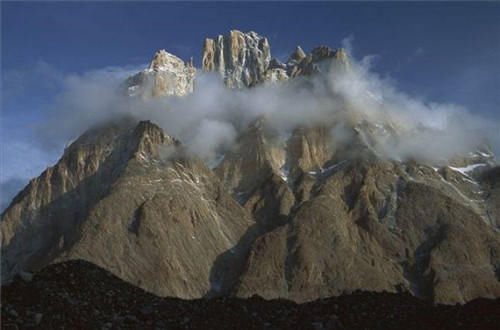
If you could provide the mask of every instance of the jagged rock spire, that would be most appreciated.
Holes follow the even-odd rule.
[[[246,33],[236,30],[232,30],[226,35],[219,35],[214,38],[206,38],[203,43],[202,68],[203,72],[217,72],[221,77],[225,85],[230,88],[241,88],[252,87],[262,84],[286,81],[297,76],[308,75],[325,70],[317,69],[321,66],[325,67],[326,60],[333,60],[333,65],[349,68],[348,54],[342,49],[334,50],[326,46],[319,46],[315,48],[308,54],[298,45],[285,64],[271,57],[270,45],[268,39],[252,31]],[[155,53],[151,62],[147,69],[127,79],[125,83],[126,92],[130,96],[138,96],[143,98],[169,96],[183,96],[193,92],[196,70],[191,56],[189,63],[161,48]]]
[[[304,57],[305,59],[306,55],[302,48],[298,45],[295,50],[290,56],[287,62],[288,63],[289,63],[296,62],[294,63],[300,62]]]
[[[226,86],[232,88],[250,87],[264,80],[264,77],[270,61],[270,46],[267,38],[261,36],[253,31],[246,33],[236,30],[231,30],[229,34],[224,36],[220,35],[215,38],[206,38],[203,46],[202,63],[203,71],[208,72],[215,71],[219,72],[223,79]]]

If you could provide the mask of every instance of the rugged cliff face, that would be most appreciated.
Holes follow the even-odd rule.
[[[480,296],[497,297],[500,293],[498,274],[500,255],[500,236],[492,210],[495,206],[495,188],[481,184],[484,176],[494,176],[495,170],[488,172],[490,155],[480,152],[467,159],[456,160],[463,166],[434,167],[410,161],[404,162],[387,161],[370,152],[366,137],[371,132],[367,125],[352,128],[358,135],[358,144],[341,145],[333,143],[328,129],[324,127],[297,128],[287,140],[281,141],[265,127],[265,121],[261,120],[251,126],[239,140],[239,148],[227,155],[215,171],[233,191],[233,195],[268,232],[259,236],[252,246],[245,268],[232,292],[238,296],[248,297],[256,293],[267,298],[281,297],[301,301],[341,294],[361,288],[376,291],[408,291],[419,297],[446,303],[465,302]]]
[[[202,69],[206,72],[215,72],[219,73],[227,87],[233,88],[252,87],[264,83],[283,82],[291,78],[303,75],[310,75],[321,70],[321,66],[340,65],[348,67],[348,58],[343,48],[335,51],[326,46],[317,47],[307,56],[299,45],[285,64],[275,58],[271,59],[270,45],[267,39],[253,32],[243,33],[237,30],[233,30],[226,36],[219,35],[215,38],[206,38],[203,46]]]
[[[319,297],[335,295],[361,288],[376,291],[407,290],[417,296],[447,303],[464,302],[479,296],[499,296],[500,286],[497,277],[500,241],[498,231],[490,225],[465,202],[461,192],[446,189],[450,183],[431,168],[412,164],[401,164],[375,160],[349,159],[335,164],[325,171],[308,174],[315,177],[308,199],[293,208],[285,225],[258,238],[252,247],[245,271],[234,291],[239,296],[249,296],[256,292],[265,297],[284,297],[298,301],[306,301]]]
[[[445,164],[420,163],[414,160],[389,160],[378,153],[374,146],[380,135],[397,137],[400,129],[382,117],[378,123],[357,114],[341,114],[319,125],[296,126],[288,137],[275,131],[266,118],[260,118],[241,131],[234,146],[224,154],[219,166],[210,169],[200,160],[185,153],[182,143],[151,122],[124,119],[92,128],[67,148],[59,162],[30,183],[14,200],[2,215],[2,281],[7,281],[21,270],[34,270],[58,260],[82,259],[92,262],[133,284],[159,295],[191,298],[222,294],[246,297],[256,294],[269,298],[284,297],[301,302],[360,289],[376,291],[407,291],[416,296],[443,303],[467,302],[475,297],[500,297],[500,190],[498,165],[492,152],[486,147]],[[319,75],[334,66],[349,71],[350,65],[346,52],[319,46],[308,55],[298,46],[285,64],[271,58],[268,40],[253,32],[231,31],[229,35],[205,40],[203,54],[203,70],[219,72],[228,88],[250,87],[275,81],[290,81],[290,88],[298,88],[313,75]],[[149,68],[125,81],[133,97],[185,96],[192,91],[195,69],[165,51],[158,51]],[[346,117],[343,128],[353,137],[347,142],[333,133],[341,116]]]
[[[149,122],[128,122],[118,126],[114,124],[90,131],[72,144],[58,163],[29,184],[4,213],[2,219],[2,280],[8,280],[21,269],[34,269],[57,260],[83,258],[109,270],[126,280],[156,294],[189,298],[198,297],[221,290],[235,280],[235,273],[242,265],[254,223],[251,216],[232,198],[218,179],[200,160],[184,158],[182,148],[178,141],[164,134],[160,128]]]
[[[209,38],[205,39],[203,47],[202,66],[203,70],[208,72],[213,71],[219,72],[223,79],[226,86],[232,88],[251,87],[263,80],[270,61],[270,48],[268,40],[254,32],[244,33],[233,29],[227,36],[220,35],[213,39]]]
[[[196,72],[192,62],[186,63],[176,56],[169,53],[164,50],[159,50],[154,55],[152,62],[148,68],[127,79],[125,83],[126,93],[130,96],[146,99],[151,97],[156,98],[164,96],[184,96],[193,92],[194,80]]]

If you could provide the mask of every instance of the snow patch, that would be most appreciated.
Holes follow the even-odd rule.
[[[477,154],[483,157],[487,158],[491,158],[492,156],[491,154],[483,153],[485,152],[478,151]]]
[[[475,181],[468,178],[469,177],[464,177],[463,179],[468,182],[474,185],[480,186],[479,185],[479,183]]]
[[[340,162],[330,166],[326,168],[320,168],[320,170],[318,171],[309,171],[308,173],[311,175],[318,175],[327,174],[329,173],[336,168],[348,161],[346,160],[344,160]]]
[[[478,163],[480,164],[475,164],[469,165],[465,167],[457,167],[447,166],[451,169],[455,171],[460,173],[466,177],[470,178],[470,176],[466,173],[474,171],[477,168],[487,166],[489,165],[484,163]]]

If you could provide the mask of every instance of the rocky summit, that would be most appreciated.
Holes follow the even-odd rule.
[[[132,118],[117,118],[91,128],[66,148],[60,160],[26,185],[3,213],[0,227],[2,238],[2,283],[7,284],[18,274],[37,271],[51,264],[79,259],[94,264],[126,282],[156,295],[189,299],[208,297],[251,297],[258,295],[267,299],[285,299],[303,303],[362,290],[373,292],[393,292],[411,300],[410,295],[432,302],[445,304],[466,303],[476,298],[500,298],[500,172],[496,158],[487,143],[443,163],[383,157],[376,145],[383,139],[398,139],[402,129],[389,120],[352,113],[346,110],[313,125],[296,125],[287,137],[279,134],[266,116],[255,119],[239,131],[235,143],[218,154],[218,162],[210,165],[189,151],[184,142],[166,132],[154,122]],[[203,45],[201,70],[162,49],[156,53],[149,67],[124,81],[125,94],[132,98],[185,97],[196,91],[196,80],[201,71],[216,73],[228,89],[254,88],[267,84],[286,84],[298,90],[333,68],[340,73],[351,70],[351,60],[345,50],[319,46],[307,53],[298,45],[285,64],[272,57],[268,40],[254,32],[244,33],[234,30],[227,35],[206,39]]]
[[[124,86],[128,95],[131,96],[145,98],[157,98],[163,96],[184,96],[193,92],[194,80],[196,70],[193,65],[193,61],[186,63],[176,56],[167,52],[163,49],[156,52],[149,67],[126,80]]]
[[[252,86],[264,80],[270,61],[270,46],[268,40],[254,32],[244,33],[233,29],[227,36],[220,35],[215,38],[206,38],[203,46],[202,65],[203,70],[208,72],[213,71],[220,73],[226,86],[238,88]]]
[[[267,82],[282,82],[294,77],[302,75],[308,75],[318,71],[321,64],[340,64],[348,67],[348,60],[346,52],[342,49],[335,51],[326,46],[315,47],[310,54],[306,55],[300,46],[292,53],[286,64],[275,58],[271,58],[270,44],[267,39],[254,32],[244,33],[233,29],[227,36],[220,35],[215,38],[206,38],[203,46],[202,69],[206,72],[216,72],[221,76],[225,85],[230,88],[252,87]],[[324,61],[329,59],[335,59],[335,61]]]
[[[251,235],[253,223],[251,216],[235,201],[213,172],[200,161],[187,159],[182,154],[182,147],[175,139],[164,134],[160,128],[149,122],[132,123],[127,122],[90,131],[72,144],[57,165],[47,170],[38,178],[32,181],[3,216],[2,225],[2,242],[4,246],[2,258],[2,279],[6,280],[23,268],[38,267],[53,261],[81,258],[117,273],[124,279],[156,294],[189,298],[202,297],[212,290],[219,291],[235,279],[235,272],[242,267],[249,243],[244,238]],[[220,271],[214,270],[215,263],[220,264]],[[34,238],[34,227],[38,233]]]

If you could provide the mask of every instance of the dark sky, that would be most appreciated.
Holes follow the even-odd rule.
[[[358,60],[367,55],[376,55],[373,70],[382,76],[391,79],[400,90],[427,102],[455,103],[467,107],[471,112],[496,117],[500,116],[500,2],[367,2],[361,3],[339,2],[217,2],[209,3],[135,2],[1,2],[2,114],[0,137],[2,141],[2,170],[0,184],[18,182],[36,175],[58,157],[32,147],[31,125],[45,115],[46,110],[58,93],[58,82],[74,73],[82,75],[89,71],[111,66],[121,67],[142,65],[150,61],[155,50],[162,48],[186,60],[194,55],[195,63],[199,67],[203,40],[236,28],[245,32],[253,30],[269,38],[272,55],[285,60],[298,43],[307,51],[322,43],[337,49],[344,38],[352,36],[353,54]]]

